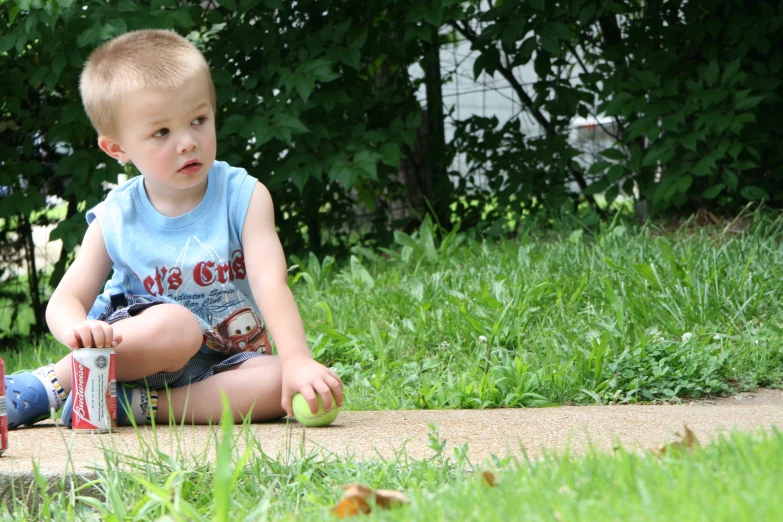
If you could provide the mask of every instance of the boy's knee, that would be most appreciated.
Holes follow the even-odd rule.
[[[203,335],[200,323],[193,313],[183,306],[174,304],[164,304],[151,308],[157,311],[156,316],[159,320],[158,327],[162,335],[171,340],[173,345],[177,347],[183,358],[183,365],[198,351],[202,344]]]
[[[171,304],[170,306],[175,310],[173,319],[175,324],[179,326],[177,329],[181,331],[183,336],[188,336],[189,339],[199,347],[202,343],[202,339],[203,335],[201,325],[197,318],[190,310],[183,306]]]

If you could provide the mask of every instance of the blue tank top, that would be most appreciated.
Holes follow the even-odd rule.
[[[147,197],[142,176],[138,176],[110,192],[104,201],[87,212],[88,224],[97,219],[101,227],[108,253],[113,262],[113,274],[87,316],[93,320],[107,309],[113,294],[123,293],[130,303],[160,300],[185,306],[199,319],[204,333],[205,347],[228,355],[243,351],[269,351],[269,342],[248,283],[241,239],[245,219],[252,193],[257,181],[243,170],[216,160],[208,175],[207,189],[203,200],[192,211],[177,217],[166,217],[156,211]]]

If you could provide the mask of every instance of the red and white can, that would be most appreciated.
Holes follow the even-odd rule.
[[[72,429],[87,432],[107,432],[116,428],[117,418],[116,385],[115,352],[110,348],[83,348],[72,351],[72,379],[71,383],[73,398]]]
[[[3,359],[0,357],[0,456],[8,449],[8,425],[6,400],[5,377],[5,368]]]

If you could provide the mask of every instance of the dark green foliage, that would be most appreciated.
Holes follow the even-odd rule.
[[[739,211],[747,202],[765,200],[778,207],[783,201],[780,185],[783,178],[783,131],[775,119],[782,108],[780,74],[783,62],[783,3],[730,1],[702,2],[661,2],[569,0],[565,1],[510,1],[491,4],[473,3],[463,18],[447,21],[481,53],[474,66],[476,78],[483,71],[495,77],[504,76],[540,130],[535,135],[524,136],[516,119],[501,126],[496,119],[474,117],[458,122],[453,148],[467,155],[469,170],[490,178],[488,189],[475,186],[472,174],[462,181],[461,189],[498,202],[498,209],[489,219],[501,219],[506,207],[559,207],[564,196],[578,197],[564,186],[570,181],[586,199],[603,192],[610,204],[621,192],[651,202],[658,212],[681,212],[700,207],[728,213]],[[614,122],[603,127],[616,140],[599,161],[586,167],[574,160],[579,153],[565,138],[575,117],[596,117],[611,116]],[[537,78],[530,85],[522,83],[521,66],[533,62]],[[477,207],[473,221],[480,221],[482,209]]]
[[[368,2],[316,0],[287,3],[271,0],[191,1],[21,0],[0,3],[0,185],[7,194],[0,196],[3,266],[21,266],[39,324],[45,299],[40,271],[26,249],[30,230],[51,220],[59,223],[51,238],[64,240],[63,253],[50,278],[57,283],[85,231],[83,211],[104,197],[103,181],[113,181],[123,169],[100,152],[78,96],[78,75],[87,56],[98,44],[129,30],[154,27],[172,29],[192,38],[212,63],[219,104],[219,157],[248,170],[272,190],[282,240],[289,253],[344,254],[358,239],[370,245],[390,245],[397,230],[412,229],[429,212],[448,230],[451,212],[460,216],[462,229],[477,226],[492,234],[513,233],[520,213],[574,207],[585,201],[601,216],[606,211],[593,198],[601,192],[610,203],[620,194],[637,195],[660,213],[689,211],[698,207],[733,214],[749,201],[783,202],[783,133],[775,118],[782,108],[780,74],[783,62],[783,3],[721,0],[707,3],[592,0],[473,2],[448,0]],[[431,71],[436,50],[456,40],[468,40],[477,55],[473,72],[507,80],[526,117],[539,126],[535,133],[522,129],[520,113],[505,122],[470,114],[455,124],[454,139],[443,149],[438,111],[423,112],[415,96],[420,83],[408,74],[411,64],[423,65],[428,99],[441,99]],[[588,165],[567,135],[575,117],[612,116],[608,130],[616,139],[597,162]],[[461,177],[443,170],[456,153],[465,154],[468,173]],[[68,201],[63,215],[41,212],[51,194]],[[521,78],[521,67],[532,63],[537,78]]]
[[[218,100],[224,118],[219,136],[221,158],[248,169],[270,188],[275,198],[282,237],[288,248],[295,251],[316,250],[347,244],[351,232],[382,236],[389,226],[385,210],[399,192],[396,168],[405,148],[412,145],[420,121],[406,67],[415,60],[419,52],[416,40],[402,45],[389,45],[390,40],[403,41],[405,7],[381,2],[360,7],[349,2],[303,1],[284,8],[271,2],[266,8],[258,2],[240,2],[237,14],[212,12],[211,20],[218,28],[206,44],[207,56],[215,70]],[[370,220],[360,219],[358,213],[370,213]],[[389,191],[384,200],[379,197],[385,188]]]
[[[662,209],[672,206],[691,208],[699,206],[737,211],[748,201],[767,199],[777,207],[783,202],[783,193],[779,188],[783,172],[783,152],[780,146],[783,132],[772,116],[782,109],[780,73],[783,61],[783,3],[718,1],[705,3],[681,2],[649,2],[640,7],[632,3],[617,6],[613,11],[595,12],[599,28],[621,27],[623,38],[609,43],[606,29],[601,44],[585,46],[587,61],[596,65],[607,64],[600,75],[581,75],[582,79],[600,101],[599,110],[623,122],[620,140],[615,149],[606,153],[608,165],[593,172],[611,173],[616,164],[622,166],[622,177],[634,176],[643,197]],[[655,177],[660,168],[660,183]]]

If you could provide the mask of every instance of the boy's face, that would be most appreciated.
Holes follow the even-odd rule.
[[[216,154],[216,139],[214,119],[215,110],[211,103],[207,80],[200,75],[177,90],[161,90],[145,89],[134,93],[119,101],[116,108],[116,117],[118,132],[116,137],[100,136],[98,145],[111,156],[123,162],[132,161],[145,178],[145,188],[151,196],[170,197],[204,189],[208,173],[214,162]]]

